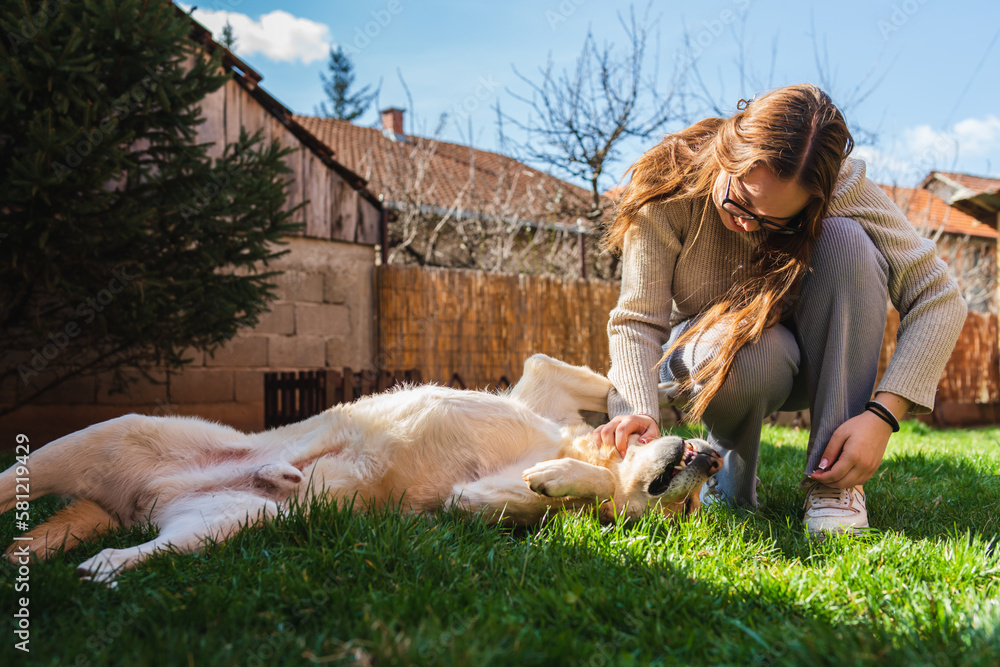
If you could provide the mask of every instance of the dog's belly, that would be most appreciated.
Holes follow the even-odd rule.
[[[559,427],[548,420],[510,420],[498,431],[493,424],[476,424],[474,420],[462,428],[414,434],[412,438],[364,442],[364,446],[339,447],[320,458],[303,471],[310,491],[350,502],[359,510],[387,504],[398,505],[409,511],[431,511],[441,507],[456,485],[475,481],[517,464],[526,468],[540,461],[558,456],[563,440]]]
[[[522,470],[540,461],[556,457],[560,451],[561,439],[557,430],[522,425],[504,434],[478,441],[467,441],[458,446],[448,442],[443,446],[416,446],[405,449],[391,467],[379,485],[382,498],[402,503],[417,511],[430,511],[441,507],[457,485],[464,485],[495,474],[515,466]]]

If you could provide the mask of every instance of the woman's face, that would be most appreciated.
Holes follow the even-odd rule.
[[[780,224],[788,224],[804,209],[810,199],[810,195],[794,180],[779,180],[770,169],[762,165],[757,165],[743,178],[732,177],[724,171],[720,172],[713,189],[713,201],[726,228],[737,233],[756,231],[761,227],[756,220],[734,216],[722,209],[722,203],[729,185],[729,198],[745,209],[759,216]]]

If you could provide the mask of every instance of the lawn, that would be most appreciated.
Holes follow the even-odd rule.
[[[449,515],[432,518],[383,513],[362,518],[327,506],[315,507],[308,522],[295,512],[194,556],[166,554],[122,576],[117,590],[77,583],[72,567],[104,547],[133,545],[151,533],[137,528],[30,568],[30,592],[14,593],[16,570],[4,565],[0,604],[8,628],[0,649],[1,665],[271,665],[275,664],[448,665],[765,665],[770,664],[997,665],[1000,653],[1000,429],[938,431],[910,421],[893,439],[882,471],[866,486],[871,524],[882,530],[863,538],[807,540],[800,525],[802,490],[798,487],[807,433],[786,428],[765,427],[761,459],[760,510],[752,512],[715,508],[692,520],[672,521],[649,516],[633,526],[600,527],[591,517],[560,517],[532,530],[489,528]],[[29,596],[31,654],[16,651],[11,617],[23,596]],[[12,515],[5,515],[0,534],[7,544],[14,533]],[[59,503],[38,501],[31,507],[36,520]]]

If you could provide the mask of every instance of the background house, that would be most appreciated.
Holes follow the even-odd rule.
[[[950,272],[958,282],[971,312],[997,314],[997,269],[996,252],[997,232],[995,220],[990,224],[968,214],[959,208],[949,204],[926,185],[929,181],[925,180],[920,188],[908,188],[882,185],[883,189],[894,201],[921,235],[934,240],[937,245],[939,255],[948,263]]]
[[[359,126],[343,120],[295,115],[294,120],[320,139],[340,161],[364,177],[371,191],[377,193],[394,216],[387,233],[387,263],[577,277],[608,276],[611,259],[601,256],[598,248],[600,215],[595,215],[588,191],[500,154],[404,133],[404,110],[390,107],[382,111],[382,129]]]
[[[939,384],[936,405],[930,419],[940,425],[954,426],[997,423],[1000,419],[1000,348],[998,344],[997,309],[997,213],[1000,208],[1000,180],[945,172],[931,172],[917,188],[883,187],[922,235],[935,240],[939,255],[948,263],[950,272],[959,284],[970,310],[958,341]],[[883,351],[883,362],[887,362],[895,343],[895,331],[898,321],[893,310],[890,314]]]
[[[180,371],[156,371],[151,381],[137,374],[127,393],[109,393],[110,377],[80,377],[67,381],[3,418],[3,431],[31,433],[32,441],[41,443],[100,421],[128,413],[197,415],[248,430],[260,430],[264,424],[264,372],[333,366],[370,367],[376,354],[374,279],[376,248],[384,221],[384,208],[359,175],[336,160],[329,149],[295,120],[292,113],[260,87],[261,75],[216,42],[205,28],[193,21],[191,36],[208,50],[223,49],[223,65],[231,76],[225,85],[204,99],[201,105],[204,122],[199,129],[197,141],[216,144],[209,151],[214,158],[222,155],[225,143],[237,140],[241,128],[263,131],[265,142],[275,139],[293,151],[285,158],[290,170],[287,207],[306,202],[295,217],[306,226],[299,236],[285,238],[289,252],[269,265],[282,272],[271,311],[254,330],[243,332],[213,355],[191,350],[192,363]],[[13,402],[18,387],[4,385],[0,400]]]
[[[947,204],[975,218],[981,222],[996,228],[1000,219],[1000,179],[981,177],[957,173],[933,171],[924,180],[920,186],[941,198]]]

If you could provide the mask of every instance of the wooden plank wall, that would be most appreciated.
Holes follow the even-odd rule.
[[[284,146],[294,150],[285,160],[292,172],[288,176],[290,184],[286,207],[290,209],[302,202],[308,202],[296,213],[295,221],[305,223],[304,235],[309,237],[370,244],[379,242],[380,216],[377,207],[363,197],[336,172],[328,166],[259,101],[234,79],[230,79],[222,88],[207,96],[200,104],[205,122],[199,127],[198,142],[215,143],[208,151],[211,156],[220,157],[226,144],[237,140],[242,126],[252,133],[262,129],[265,142],[276,139]]]
[[[606,330],[608,315],[618,299],[619,284],[595,280],[565,280],[542,277],[486,274],[472,271],[385,265],[376,268],[376,294],[378,313],[378,365],[382,368],[420,368],[425,380],[448,384],[456,372],[467,387],[495,386],[502,376],[513,383],[520,377],[524,359],[539,351],[574,364],[584,364],[603,374],[609,369]],[[1000,403],[1000,358],[996,315],[970,313],[939,385],[938,401],[980,404]],[[879,372],[880,378],[895,347],[899,319],[895,309],[889,308]]]
[[[535,353],[544,353],[573,364],[586,365],[603,374],[609,369],[606,329],[608,314],[618,300],[619,285],[605,281],[488,274],[472,271],[385,265],[376,268],[379,366],[383,368],[420,368],[424,380],[447,384],[457,372],[466,387],[495,387],[502,377],[513,383],[520,377],[525,359]]]

